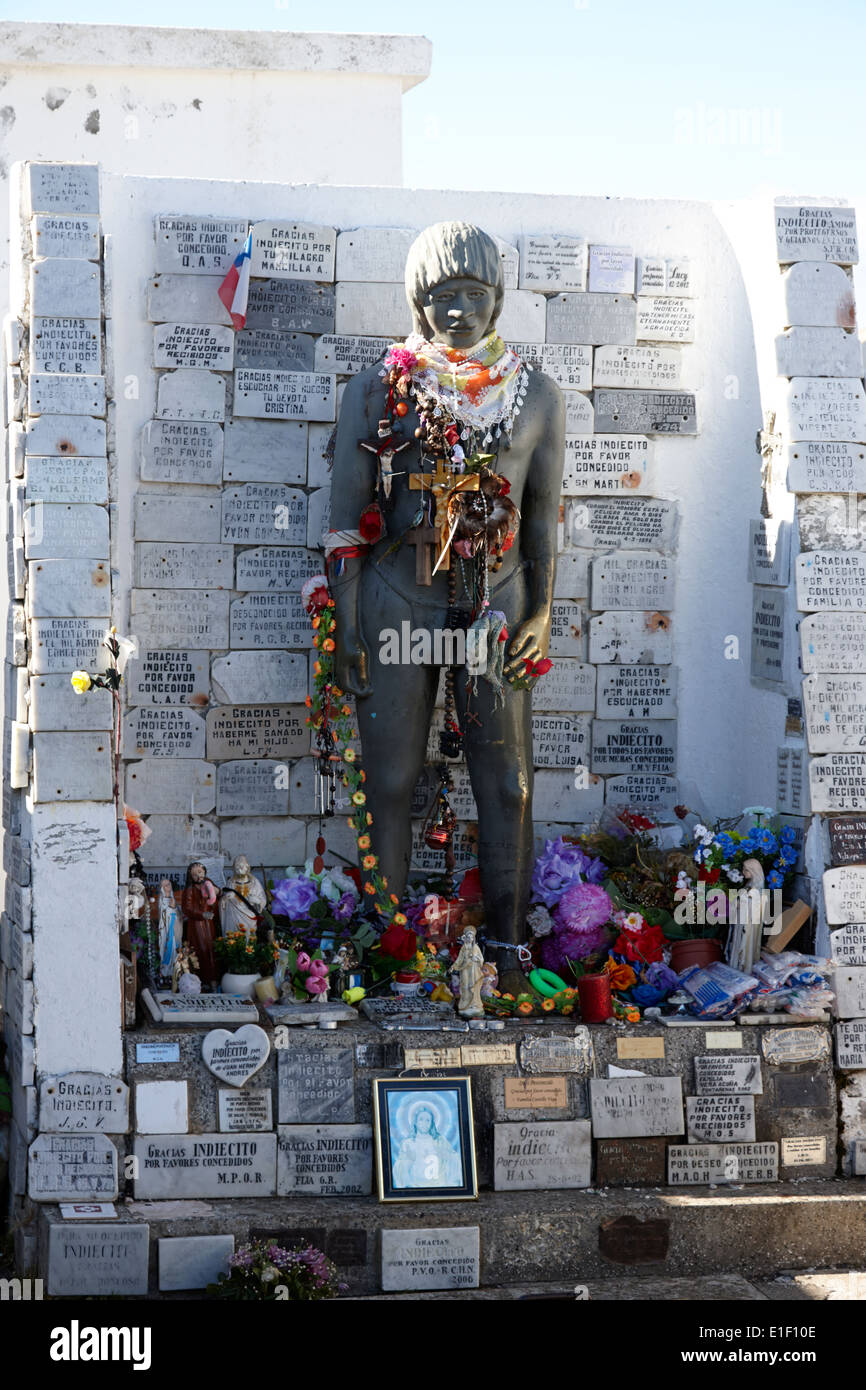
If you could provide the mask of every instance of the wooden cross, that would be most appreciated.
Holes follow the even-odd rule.
[[[409,473],[409,490],[429,489],[432,493],[435,503],[434,525],[438,534],[440,557],[445,547],[449,531],[446,506],[448,496],[458,485],[461,490],[478,490],[481,481],[477,474],[456,475],[446,470],[441,457],[437,462],[436,474],[422,473]],[[447,570],[450,565],[450,549],[439,562],[438,569]],[[416,567],[416,573],[420,573],[420,567]],[[419,583],[426,582],[418,578]]]
[[[420,585],[432,586],[433,551],[438,547],[440,536],[439,532],[435,527],[422,524],[410,530],[408,542],[416,547],[416,583]]]

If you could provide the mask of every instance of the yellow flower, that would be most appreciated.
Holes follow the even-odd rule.
[[[365,997],[366,991],[360,987],[354,987],[343,992],[342,997],[343,1001],[351,1005],[358,1003]]]
[[[361,791],[355,791],[352,796],[352,802],[357,806],[363,806],[366,802],[366,795]]]
[[[92,683],[90,675],[85,671],[79,670],[72,673],[71,678],[71,683],[76,693],[86,693],[91,687]]]
[[[348,746],[344,751],[343,755],[345,762],[353,763],[356,758],[356,753],[354,749]]]

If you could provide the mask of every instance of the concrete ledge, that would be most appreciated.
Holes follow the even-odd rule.
[[[481,1228],[481,1287],[561,1283],[567,1289],[587,1281],[673,1278],[691,1279],[733,1273],[749,1280],[774,1278],[778,1271],[860,1267],[866,1226],[866,1183],[839,1179],[742,1190],[699,1188],[686,1193],[657,1190],[602,1189],[483,1194],[477,1202],[452,1202],[381,1204],[374,1198],[290,1199],[117,1203],[122,1218],[148,1222],[151,1233],[151,1290],[156,1290],[156,1253],[158,1237],[232,1233],[239,1245],[253,1230],[277,1238],[312,1241],[333,1255],[351,1248],[353,1263],[338,1261],[352,1297],[380,1293],[380,1229],[475,1225]],[[59,1208],[50,1205],[39,1210],[40,1225],[59,1222]]]
[[[286,71],[400,77],[404,91],[424,80],[431,70],[432,43],[419,35],[334,34],[278,31],[254,31],[91,24],[0,21],[0,59],[5,65],[38,68],[50,66],[119,67]]]

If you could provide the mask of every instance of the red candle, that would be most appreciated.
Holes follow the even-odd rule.
[[[584,1023],[602,1023],[613,1014],[609,976],[604,973],[579,977],[577,984],[581,1015]]]
[[[416,971],[412,970],[397,970],[394,975],[395,982],[407,984],[419,983],[421,978],[420,974]]]

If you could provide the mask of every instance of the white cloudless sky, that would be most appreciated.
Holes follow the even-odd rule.
[[[621,196],[736,199],[758,195],[829,196],[857,201],[865,194],[866,109],[860,76],[866,51],[866,0],[724,0],[474,0],[439,0],[432,5],[356,0],[149,0],[146,5],[102,0],[0,0],[1,18],[210,28],[423,34],[433,42],[433,73],[404,97],[404,182],[409,186]],[[383,169],[383,182],[394,182],[393,171]]]

